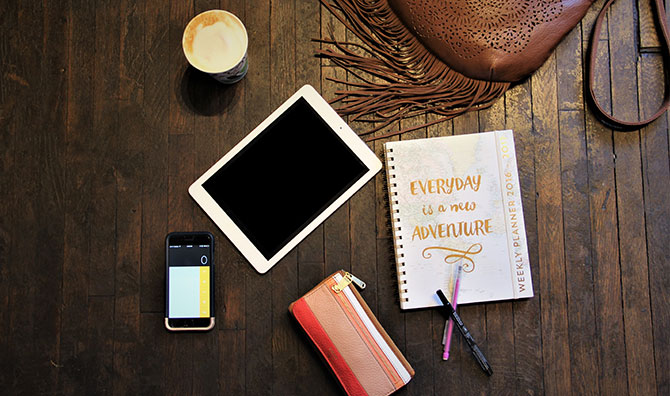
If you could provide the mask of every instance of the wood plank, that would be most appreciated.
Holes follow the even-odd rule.
[[[582,45],[582,38],[583,34],[580,23],[573,30],[566,35],[556,49],[556,61],[558,84],[557,98],[559,111],[572,110],[578,111],[584,109],[584,95],[582,53],[586,47]]]
[[[194,206],[187,193],[191,180],[195,179],[194,160],[192,155],[194,143],[194,139],[192,135],[171,135],[168,142],[170,158],[168,176],[168,228],[170,232],[191,231],[193,228],[193,222]]]
[[[608,329],[606,341],[603,350],[608,355],[601,362],[606,379],[603,391],[610,393],[619,391],[627,386],[630,394],[650,393],[649,385],[655,383],[654,366],[645,362],[652,353],[647,341],[652,335],[648,290],[648,275],[646,266],[637,264],[647,261],[640,152],[640,138],[638,133],[614,133],[614,142],[616,197],[620,256],[618,265],[612,263],[610,270],[612,286],[607,291],[603,303],[609,305],[619,301],[624,302],[611,308],[610,316],[603,318],[603,326]],[[609,17],[610,43],[610,58],[612,102],[613,115],[621,119],[638,120],[637,91],[637,57],[635,19],[633,14],[635,10],[634,4],[613,4]],[[626,366],[612,364],[614,360],[627,362]]]
[[[13,227],[13,189],[16,166],[14,143],[17,128],[14,115],[17,108],[17,98],[24,80],[15,74],[16,63],[18,59],[18,54],[13,48],[13,40],[15,35],[10,32],[17,32],[18,14],[18,5],[14,3],[5,4],[5,10],[0,16],[0,31],[8,32],[0,36],[0,59],[2,59],[0,81],[0,202],[4,203],[0,208],[0,324],[0,355],[5,356],[0,362],[0,383],[8,385],[12,383],[13,365],[10,344],[10,286],[10,264],[14,261],[9,258],[15,238],[12,231]]]
[[[617,210],[618,214],[621,276],[621,288],[623,303],[623,330],[626,341],[625,350],[628,379],[628,389],[631,394],[651,393],[656,387],[656,372],[655,365],[649,361],[649,356],[653,354],[653,345],[645,340],[653,338],[649,290],[649,275],[647,263],[647,237],[646,233],[642,165],[640,149],[640,137],[638,133],[619,134],[615,135],[617,199]],[[655,90],[653,86],[639,86],[640,98],[647,98],[647,102],[655,100],[648,92],[657,92],[657,98],[661,96],[658,86],[662,85],[659,72]],[[639,59],[635,50],[630,46],[617,62],[624,62],[635,65]],[[629,119],[637,112],[635,106],[628,105],[627,112],[617,115]],[[626,77],[630,79],[644,81],[640,71],[639,75]],[[613,103],[621,100],[613,97]],[[618,74],[614,69],[612,75]],[[619,106],[615,111],[621,111]]]
[[[61,71],[67,63],[65,24],[61,14],[66,14],[67,9],[45,9],[39,4],[22,4],[8,10],[8,23],[15,23],[15,31],[3,50],[13,52],[3,63],[3,95],[10,93],[20,104],[10,118],[3,101],[2,113],[7,122],[3,135],[9,139],[2,150],[11,149],[9,164],[14,157],[18,165],[7,181],[7,217],[8,232],[14,235],[11,245],[2,247],[9,259],[7,270],[3,270],[2,294],[7,302],[7,343],[5,349],[9,361],[7,387],[17,393],[40,393],[53,388],[57,384],[58,369],[50,362],[58,360],[58,340],[60,329],[61,289],[57,282],[62,278],[63,241],[53,237],[62,234],[64,223],[62,210],[64,197],[62,151],[64,147],[65,123],[64,100],[65,76]],[[51,61],[58,69],[45,67],[41,60]],[[3,241],[10,242],[10,237],[3,237]],[[48,48],[47,43],[57,47]],[[14,106],[9,100],[6,105]],[[5,62],[11,62],[6,69]]]
[[[524,220],[526,231],[528,251],[535,297],[522,301],[513,302],[514,319],[516,375],[517,381],[516,389],[525,390],[529,394],[544,394],[544,384],[542,360],[541,307],[538,241],[536,208],[535,161],[534,142],[531,105],[531,90],[530,79],[507,91],[505,95],[506,109],[506,127],[514,131],[517,165],[524,212]]]
[[[169,123],[168,125],[170,134],[184,134],[188,135],[192,134],[193,122],[194,118],[193,113],[182,91],[184,80],[184,76],[189,69],[189,65],[183,53],[182,44],[183,31],[188,23],[195,15],[194,6],[193,2],[171,1],[169,11],[169,24],[163,28],[168,28],[168,46],[167,50],[169,54],[169,84],[171,95],[169,95]]]
[[[642,163],[645,218],[647,245],[647,260],[653,336],[648,339],[653,340],[653,346],[656,380],[656,393],[663,394],[670,392],[670,365],[665,357],[670,351],[670,346],[667,342],[670,337],[670,299],[667,293],[670,288],[670,275],[667,270],[667,263],[670,258],[670,226],[667,221],[670,217],[668,202],[670,202],[670,184],[661,181],[670,179],[668,133],[668,121],[666,117],[661,118],[645,128],[642,134]],[[664,87],[661,77],[664,66],[660,55],[644,55],[640,62],[640,79],[639,92],[644,92],[640,105],[643,116],[647,116],[655,111],[658,99],[662,94]],[[633,363],[640,363],[638,358],[626,358]],[[649,356],[646,356],[647,363],[651,366]]]
[[[18,238],[9,249],[9,257],[21,257],[21,265],[14,265],[9,268],[8,296],[9,304],[8,327],[8,338],[13,343],[7,347],[9,357],[15,364],[10,373],[10,386],[17,392],[38,392],[38,386],[32,373],[17,368],[21,367],[34,369],[35,361],[35,352],[29,340],[32,338],[36,311],[33,282],[23,285],[35,269],[36,255],[35,227],[37,206],[36,202],[10,204],[11,211],[9,221],[13,232],[27,237]],[[36,105],[29,105],[34,98],[29,87],[40,85],[40,70],[30,63],[39,59],[38,54],[41,48],[35,46],[24,51],[25,57],[18,61],[13,74],[21,79],[26,85],[16,93],[19,100],[27,104],[16,117],[16,121],[10,127],[14,154],[18,159],[27,156],[41,158],[39,154],[34,154],[35,148],[39,141],[37,136],[39,132],[25,138],[20,138],[20,125],[25,124],[35,128],[39,110]],[[33,9],[24,6],[17,8],[17,24],[19,29],[16,46],[27,45],[29,42],[43,40],[41,27],[33,29],[29,18],[42,18],[41,9]],[[39,184],[37,166],[33,164],[18,167],[10,182],[14,185],[25,178]],[[11,203],[28,193],[37,194],[37,186],[20,186],[11,190]]]
[[[147,175],[142,172],[145,168],[143,144],[146,127],[142,106],[144,99],[144,35],[145,1],[127,0],[120,5],[119,10],[121,20],[120,35],[119,99],[119,132],[123,134],[118,146],[119,150],[115,162],[117,220],[116,229],[116,255],[114,303],[113,310],[113,393],[119,395],[140,394],[140,379],[137,375],[138,368],[140,343],[140,293],[142,234],[142,200],[143,180]]]
[[[598,320],[596,324],[598,356],[598,375],[601,394],[607,389],[614,392],[609,367],[613,362],[609,359],[616,359],[616,355],[609,351],[610,338],[619,336],[616,324],[621,322],[621,313],[617,306],[612,306],[612,296],[620,292],[618,237],[616,217],[616,208],[614,170],[613,142],[612,132],[604,127],[589,111],[586,115],[587,145],[589,164],[589,186],[593,269],[595,284],[595,313]],[[608,81],[610,81],[609,54],[606,42],[602,41],[600,46],[595,69],[595,87],[596,95],[605,109],[610,108],[610,94]],[[619,387],[619,392],[626,387]]]
[[[118,135],[119,121],[118,107],[120,52],[120,22],[119,7],[111,1],[102,1],[95,6],[95,76],[92,82],[94,88],[93,129],[88,132],[94,136],[90,149],[97,159],[92,170],[96,176],[92,178],[91,187],[95,203],[91,206],[90,215],[91,219],[90,236],[91,251],[95,253],[89,260],[89,295],[113,295],[114,291],[115,246],[114,242],[116,221],[116,187],[114,171],[116,151],[119,143]]]
[[[140,319],[140,338],[141,340],[139,352],[140,357],[138,374],[141,379],[140,384],[140,394],[145,395],[163,395],[175,392],[175,390],[168,387],[168,382],[165,377],[164,368],[167,357],[167,349],[168,345],[174,343],[174,340],[179,338],[177,335],[168,333],[165,329],[164,324],[164,315],[161,311],[160,313],[142,313]]]
[[[531,78],[533,114],[533,123],[535,135],[535,159],[536,189],[538,196],[536,200],[537,210],[539,270],[536,274],[540,279],[540,294],[542,311],[541,320],[545,391],[550,394],[568,393],[571,388],[569,361],[570,357],[567,321],[567,304],[566,291],[563,218],[563,206],[560,193],[562,184],[560,170],[559,127],[557,104],[556,57],[552,55],[547,61]]]
[[[570,308],[569,330],[571,363],[571,379],[572,391],[576,394],[599,394],[599,383],[594,369],[598,364],[597,351],[593,347],[593,341],[596,337],[595,305],[593,270],[591,254],[591,237],[590,233],[588,183],[588,170],[584,116],[583,80],[581,54],[583,49],[580,30],[576,29],[565,38],[557,49],[557,66],[560,140],[561,166],[563,170],[563,191],[565,239],[566,253],[566,272],[568,303]]]
[[[32,265],[32,282],[35,288],[35,293],[34,333],[32,337],[32,345],[36,353],[33,371],[40,392],[46,392],[55,387],[58,380],[58,369],[50,362],[59,360],[58,343],[60,335],[62,298],[61,293],[64,242],[61,236],[64,230],[65,160],[64,155],[65,147],[67,96],[64,92],[67,86],[67,77],[65,70],[68,61],[67,46],[67,19],[68,9],[66,4],[58,4],[42,9],[43,18],[41,22],[43,26],[42,36],[40,82],[39,89],[34,89],[34,100],[39,102],[42,109],[39,114],[35,114],[36,129],[32,132],[39,136],[34,148],[39,154],[33,157],[38,164],[38,177],[36,181],[39,189],[34,197],[36,205],[35,242],[36,260]]]
[[[563,188],[565,244],[571,248],[566,250],[566,273],[568,302],[570,309],[569,331],[571,364],[571,383],[573,392],[577,394],[598,394],[599,383],[597,374],[594,369],[598,364],[597,350],[593,348],[593,341],[596,337],[596,319],[594,311],[594,285],[592,261],[590,253],[591,241],[590,234],[589,207],[587,162],[584,135],[584,114],[580,111],[566,111],[558,113],[561,132],[561,162],[564,167]]]
[[[165,305],[164,291],[165,257],[165,238],[167,233],[168,193],[168,143],[169,121],[169,98],[171,93],[169,81],[170,77],[170,57],[168,37],[169,9],[163,6],[163,2],[146,0],[145,7],[146,13],[144,27],[144,98],[142,107],[145,119],[144,146],[150,148],[144,151],[144,160],[145,174],[151,177],[144,177],[142,189],[142,238],[140,304],[140,312],[157,312],[164,313]]]
[[[654,12],[651,1],[641,1],[637,3],[638,24],[637,22],[640,51],[658,50],[660,43],[654,16]]]
[[[169,98],[170,118],[168,144],[168,231],[191,231],[193,226],[194,206],[187,193],[191,181],[195,179],[195,159],[192,154],[194,152],[195,136],[193,132],[194,117],[188,108],[183,95],[173,93]],[[170,5],[169,34],[170,67],[172,92],[178,93],[188,65],[181,48],[183,29],[194,14],[193,4],[173,0]]]
[[[140,379],[137,375],[139,362],[140,341],[140,276],[142,203],[136,199],[141,193],[141,182],[124,180],[119,184],[122,189],[119,193],[119,213],[124,221],[117,228],[117,244],[116,275],[113,328],[114,332],[114,357],[113,361],[114,373],[114,393],[119,395],[132,394],[139,394]]]
[[[214,330],[206,332],[201,332],[194,334],[193,345],[193,363],[192,386],[190,393],[200,395],[220,395],[220,376],[222,372],[220,366],[220,348],[219,344],[220,340],[219,331]]]
[[[87,394],[106,395],[111,395],[113,391],[113,385],[114,367],[113,361],[114,349],[114,296],[93,296],[89,298],[88,311],[88,325],[85,342],[88,347],[84,360],[86,365],[85,376],[85,388]]]
[[[590,39],[591,33],[596,19],[599,13],[602,9],[604,5],[607,0],[596,0],[592,5],[587,11],[581,22],[582,30],[585,33],[582,35],[582,39],[586,45],[587,44]],[[607,41],[609,36],[608,28],[606,29],[608,22],[608,18],[609,17],[605,16],[600,34],[599,40],[603,41]]]
[[[245,351],[244,361],[246,364],[245,368],[246,390],[247,394],[270,394],[272,390],[273,363],[271,354],[267,352],[272,350],[272,272],[261,276],[247,264],[244,270],[245,278],[245,308],[246,312]],[[245,22],[249,37],[249,47],[248,51],[249,69],[244,81],[245,85],[244,105],[246,110],[245,123],[246,134],[254,128],[272,112],[270,80],[271,75],[270,60],[270,5],[266,3],[245,2]]]
[[[653,354],[653,345],[647,341],[653,337],[649,296],[648,268],[645,264],[647,260],[647,248],[640,152],[640,139],[637,133],[615,135],[615,144],[616,166],[615,170],[617,190],[617,208],[619,229],[621,277],[620,295],[613,295],[609,298],[622,300],[623,304],[618,312],[624,319],[618,318],[616,333],[620,340],[625,337],[625,353],[622,346],[617,345],[619,349],[609,352],[624,354],[628,377],[628,389],[631,394],[649,394],[655,387],[655,368],[648,357]],[[624,359],[624,356],[616,356],[617,359]]]
[[[245,375],[245,350],[246,346],[245,342],[246,338],[245,334],[245,330],[229,329],[221,329],[216,332],[219,338],[219,346],[218,350],[219,354],[218,376],[219,382],[219,391],[225,395],[240,395],[245,393],[246,376]]]
[[[62,316],[59,360],[54,362],[60,366],[58,388],[65,394],[84,393],[85,379],[84,373],[85,365],[83,357],[88,346],[80,341],[85,336],[87,328],[89,276],[88,265],[91,254],[90,240],[88,231],[90,226],[89,210],[94,199],[91,195],[91,189],[93,174],[90,170],[94,165],[95,159],[90,149],[93,137],[90,132],[93,128],[93,89],[95,38],[90,32],[95,30],[95,7],[87,1],[72,3],[70,7],[68,39],[67,95],[66,166],[64,253],[62,289]]]

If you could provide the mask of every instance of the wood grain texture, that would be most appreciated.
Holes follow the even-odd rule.
[[[615,392],[628,385],[630,394],[649,393],[655,381],[653,365],[641,364],[641,355],[651,355],[648,342],[642,341],[651,336],[648,295],[648,280],[646,266],[635,265],[645,260],[646,256],[640,154],[640,140],[639,133],[614,134],[615,176],[618,232],[619,242],[619,263],[611,263],[608,273],[611,278],[612,286],[607,289],[604,303],[612,306],[608,317],[602,322],[607,331],[603,350],[606,354],[602,360],[603,370],[611,378],[602,389],[606,392]],[[634,22],[634,5],[615,4],[609,15],[610,38],[617,43],[610,48],[610,62],[612,93],[612,114],[617,118],[634,120],[639,118],[638,104],[629,100],[637,95],[636,80],[629,75],[636,75],[638,53],[636,49]],[[613,363],[624,359],[624,354],[628,355],[625,366]],[[624,370],[628,370],[628,381],[624,381]],[[623,300],[622,306],[608,303]]]
[[[618,304],[613,306],[610,297],[620,291],[620,283],[618,271],[619,253],[617,241],[618,237],[616,221],[616,192],[614,168],[613,134],[595,119],[593,115],[586,113],[587,146],[589,161],[590,203],[593,270],[595,283],[595,312],[598,319],[596,326],[598,357],[598,378],[601,393],[606,387],[610,392],[614,391],[612,387],[619,378],[612,378],[609,367],[613,363],[610,349],[612,336],[617,336],[617,329],[621,324],[621,314]],[[611,96],[607,82],[610,78],[608,49],[600,47],[596,64],[595,85],[596,92],[605,108],[611,107]],[[623,365],[620,360],[614,364]],[[620,346],[614,346],[616,351]]]
[[[119,129],[128,131],[131,138],[120,141],[115,176],[117,189],[116,194],[117,205],[115,283],[114,287],[113,348],[113,366],[114,378],[112,387],[114,395],[140,393],[140,380],[135,373],[134,366],[139,359],[140,338],[141,260],[142,238],[142,201],[136,198],[142,195],[143,181],[137,172],[145,166],[145,157],[142,150],[142,138],[146,129],[145,114],[141,111],[144,98],[144,37],[145,3],[141,1],[124,1],[119,8],[121,23],[120,29],[119,102]]]
[[[589,181],[586,142],[586,130],[584,118],[582,84],[582,63],[580,55],[583,49],[581,29],[574,29],[557,48],[557,69],[561,165],[562,171],[562,197],[564,205],[565,243],[566,247],[566,274],[568,303],[570,307],[569,328],[571,363],[571,381],[572,391],[576,394],[598,394],[598,381],[593,379],[593,368],[597,366],[597,354],[592,344],[596,336],[596,327],[594,309],[594,283],[591,253],[591,231],[589,217],[584,215],[589,211],[588,185]]]
[[[147,0],[145,4],[146,14],[144,23],[145,35],[143,56],[145,60],[143,113],[146,119],[146,128],[143,138],[147,148],[143,152],[145,156],[144,173],[151,177],[143,177],[142,197],[141,294],[141,312],[164,312],[165,237],[168,231],[167,217],[168,209],[168,147],[170,87],[169,73],[170,59],[168,49],[168,40],[169,8],[164,7],[160,1]]]
[[[267,274],[259,275],[188,195],[187,187],[303,84],[311,84],[329,100],[342,85],[328,78],[356,81],[360,78],[312,54],[320,44],[311,39],[330,36],[359,45],[359,41],[317,1],[153,0],[109,0],[54,2],[23,2],[9,0],[0,14],[0,311],[0,387],[2,395],[164,394],[337,395],[343,392],[304,333],[287,312],[288,305],[333,271],[347,269],[369,283],[362,296],[417,372],[415,377],[398,395],[488,394],[661,395],[670,394],[670,272],[670,135],[667,115],[640,131],[624,134],[607,129],[595,119],[583,95],[584,59],[593,22],[604,0],[596,0],[579,26],[572,30],[536,74],[516,84],[488,110],[469,113],[391,141],[513,128],[535,298],[459,307],[460,314],[494,368],[493,378],[484,376],[458,332],[453,337],[450,360],[441,360],[444,319],[434,310],[400,310],[385,174],[378,174]],[[599,100],[615,115],[635,120],[654,112],[663,94],[664,69],[647,2],[615,2],[601,32],[595,86]],[[210,230],[215,236],[215,329],[207,333],[173,334],[164,330],[164,244],[167,231]],[[241,82],[227,87],[189,66],[180,48],[184,25],[198,12],[215,8],[230,10],[244,22],[249,36],[249,72]],[[393,124],[388,131],[435,120],[434,114]],[[382,159],[384,140],[368,145]],[[364,123],[351,122],[354,131],[368,128]]]
[[[91,135],[91,143],[88,148],[95,160],[92,164],[91,172],[95,175],[91,180],[91,191],[95,199],[95,204],[90,207],[91,226],[89,230],[90,248],[94,254],[89,258],[89,295],[114,295],[114,282],[115,254],[114,245],[108,242],[115,239],[116,203],[115,157],[120,144],[119,127],[119,105],[120,29],[120,21],[119,8],[114,1],[100,1],[95,6],[94,26],[95,32],[95,50],[94,63],[95,77],[92,81],[93,87],[93,128],[87,132]]]
[[[505,95],[506,111],[506,127],[514,131],[517,162],[524,214],[529,258],[531,269],[533,288],[536,296],[540,294],[539,262],[536,207],[534,138],[532,131],[532,103],[530,81],[525,82],[507,91]],[[514,314],[514,347],[516,378],[516,391],[521,394],[534,395],[543,393],[543,380],[542,351],[536,346],[541,344],[541,299],[533,298],[523,301],[514,302],[513,310]]]
[[[560,168],[559,127],[557,93],[556,58],[554,53],[547,61],[531,78],[533,113],[533,129],[535,137],[535,159],[537,223],[539,271],[534,275],[540,278],[540,293],[543,361],[544,365],[544,385],[546,394],[561,394],[569,392],[571,388],[570,369],[570,352],[568,336],[568,315],[566,294],[565,255],[565,241]]]
[[[18,57],[17,51],[11,51],[12,39],[16,35],[7,33],[0,36],[0,56],[3,60],[2,68],[5,72],[0,77],[0,174],[5,175],[14,174],[16,165],[14,150],[14,133],[17,129],[13,124],[16,102],[15,94],[19,91],[20,84],[9,76],[16,76],[12,70]],[[0,180],[0,201],[6,203],[0,206],[0,320],[3,324],[0,330],[0,354],[10,357],[10,345],[9,341],[10,325],[9,319],[10,315],[10,265],[14,262],[10,258],[10,252],[13,234],[11,230],[13,226],[12,216],[13,204],[10,204],[12,196],[12,191],[10,187],[13,183],[12,177],[2,176]],[[9,4],[0,18],[0,28],[4,32],[16,31],[17,22],[17,4]],[[10,359],[8,358],[0,362],[0,383],[9,384],[11,380],[12,368]]]
[[[90,227],[90,207],[95,199],[91,195],[91,187],[93,175],[90,170],[94,164],[95,159],[91,154],[92,139],[89,133],[93,128],[93,81],[95,77],[94,60],[94,36],[89,33],[94,30],[94,7],[90,2],[72,3],[69,14],[68,45],[68,71],[66,141],[65,159],[66,169],[64,245],[64,252],[62,290],[62,311],[59,359],[55,362],[59,367],[58,388],[67,394],[84,393],[85,364],[82,357],[89,346],[79,340],[86,334],[88,307],[88,266],[90,255],[90,241],[88,231]]]
[[[662,291],[670,287],[670,276],[665,270],[670,254],[670,242],[668,238],[670,227],[661,220],[667,218],[670,207],[666,204],[670,198],[670,185],[658,182],[670,176],[668,157],[668,118],[662,118],[646,127],[642,133],[642,164],[646,228],[647,246],[647,262],[649,278],[649,287],[653,336],[653,342],[656,383],[658,395],[670,392],[670,368],[666,359],[660,359],[670,348],[667,341],[670,337],[668,333],[670,318],[670,298]],[[655,98],[664,88],[660,78],[663,62],[659,55],[649,55],[642,58],[639,70],[642,83],[638,89],[646,93],[640,103],[642,113],[646,115],[652,113],[656,102]]]
[[[642,51],[657,51],[660,46],[659,38],[654,15],[655,11],[653,9],[652,1],[641,1],[637,3],[639,44]]]

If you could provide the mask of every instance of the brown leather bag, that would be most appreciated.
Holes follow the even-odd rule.
[[[335,47],[318,50],[316,54],[326,57],[351,72],[359,81],[332,80],[347,85],[349,89],[337,91],[333,102],[341,102],[338,113],[350,116],[349,121],[370,121],[373,126],[360,135],[370,135],[399,120],[430,112],[442,117],[424,124],[367,137],[368,141],[400,134],[449,119],[468,111],[489,107],[507,90],[511,83],[524,78],[541,66],[561,40],[581,19],[593,0],[337,0],[321,2],[357,37],[361,43],[344,43],[331,39],[319,40]],[[629,128],[639,127],[642,123],[607,121],[609,116],[591,97],[598,115],[610,126],[623,125]],[[656,0],[656,20],[665,21],[665,14],[660,0]],[[602,17],[613,0],[609,0],[598,19],[594,32],[599,31]],[[654,119],[664,113],[670,100],[666,89],[666,100]],[[660,23],[665,40],[667,51],[667,29]],[[591,72],[588,91],[593,93]],[[595,47],[592,41],[591,58],[595,56]]]
[[[518,81],[527,76],[541,66],[564,36],[581,20],[593,0],[572,1],[550,0],[539,1],[535,0],[481,0],[477,1],[459,0],[444,1],[426,0],[388,0],[393,10],[427,48],[437,55],[443,62],[462,74],[475,79],[508,82]]]

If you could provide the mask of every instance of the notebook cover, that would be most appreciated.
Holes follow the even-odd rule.
[[[345,291],[337,293],[331,288],[337,284],[336,275],[342,277],[343,271],[330,276],[305,295],[290,305],[289,310],[305,331],[332,370],[348,395],[389,395],[405,385],[414,374],[413,370],[352,285],[347,286]],[[353,306],[359,303],[358,310]]]
[[[458,304],[533,297],[533,293],[515,151],[512,130],[391,142],[385,143],[385,153],[401,307],[405,309],[430,307],[441,305],[434,292],[439,289],[450,291],[455,266],[460,264],[463,268]]]

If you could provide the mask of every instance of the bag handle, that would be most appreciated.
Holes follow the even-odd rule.
[[[599,103],[596,98],[594,90],[594,73],[598,44],[602,23],[608,9],[615,0],[608,0],[599,14],[595,22],[592,32],[589,49],[588,65],[587,96],[594,108],[593,109],[596,114],[605,125],[616,130],[628,132],[637,130],[649,124],[666,112],[670,106],[670,72],[664,69],[665,85],[664,99],[660,107],[656,113],[645,120],[637,122],[624,121],[616,118],[606,112]],[[662,50],[662,54],[664,62],[670,62],[670,43],[663,0],[654,0],[655,17],[658,28],[661,32],[660,37]]]

